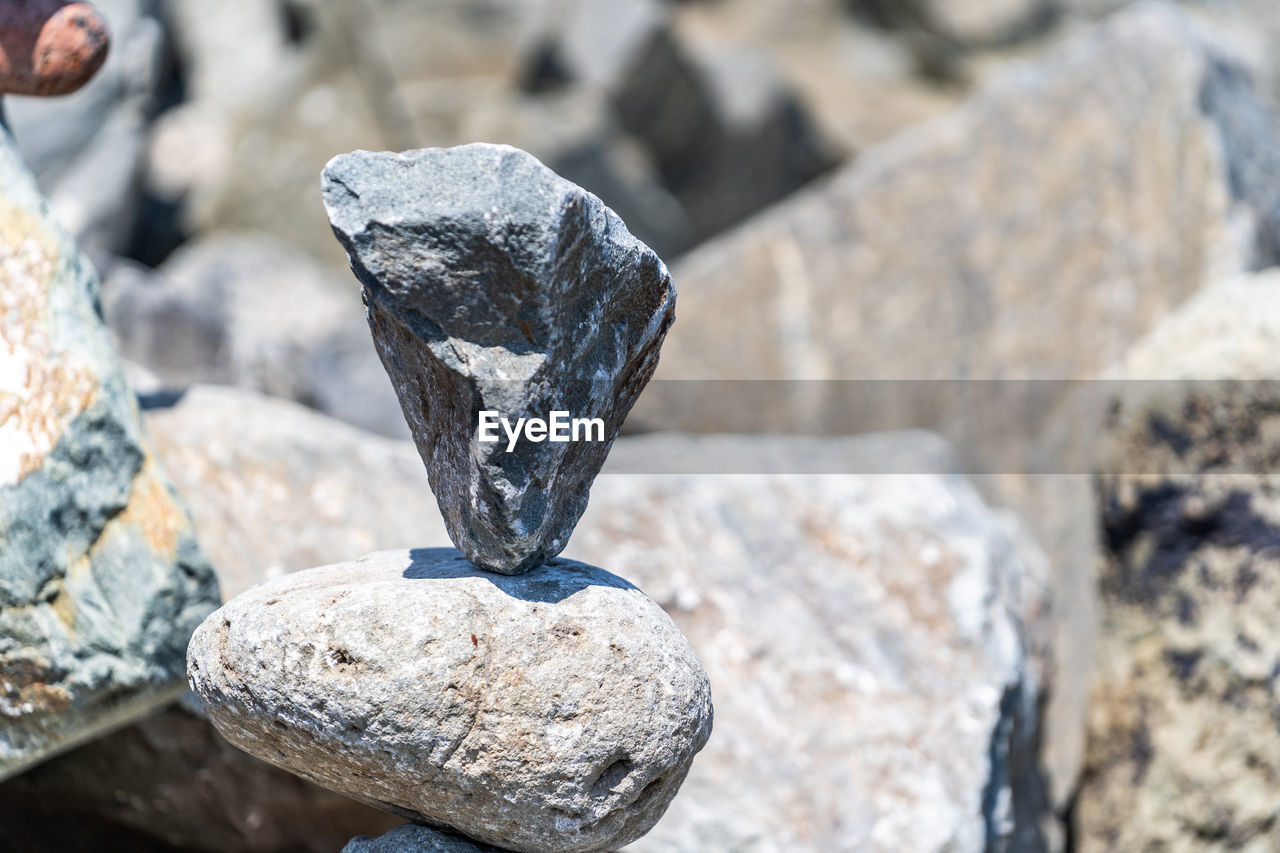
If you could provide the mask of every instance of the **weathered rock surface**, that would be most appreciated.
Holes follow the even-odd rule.
[[[1277,275],[1272,273],[1208,289],[1162,323],[1128,355],[1122,377],[1129,379],[1111,425],[1109,452],[1099,483],[1099,508],[1105,532],[1101,585],[1103,620],[1090,720],[1087,770],[1076,813],[1076,836],[1080,851],[1128,850],[1213,851],[1274,849],[1280,842],[1280,806],[1264,793],[1280,768],[1280,739],[1275,722],[1280,651],[1272,625],[1280,599],[1280,480],[1274,415],[1280,405],[1279,377],[1280,303],[1276,298]]]
[[[261,235],[218,234],[184,245],[155,272],[119,262],[106,277],[103,287],[104,315],[123,356],[152,370],[165,387],[178,388],[201,382],[239,385],[296,400],[368,429],[397,437],[409,436],[396,396],[370,342],[356,287],[346,277],[288,247]]]
[[[264,582],[227,604],[197,629],[189,650],[189,681],[221,734],[240,748],[331,789],[409,817],[456,829],[469,837],[517,850],[550,853],[611,849],[640,837],[661,816],[711,732],[711,696],[706,676],[688,643],[660,608],[630,584],[597,568],[561,560],[514,579],[480,571],[452,548],[376,553],[353,563],[328,566]]]
[[[395,155],[360,152],[337,156],[324,171],[324,199],[332,224],[364,289],[370,327],[383,364],[391,376],[454,543],[478,566],[507,573],[525,572],[561,551],[587,503],[589,487],[622,423],[656,366],[662,341],[674,317],[675,292],[664,264],[600,200],[551,172],[526,153],[504,146],[476,144]],[[548,419],[555,410],[603,421],[603,440],[559,442],[480,442],[477,414],[488,409],[515,424],[521,417]]]
[[[177,850],[235,853],[333,853],[354,834],[383,832],[402,822],[398,818],[319,787],[253,757],[227,743],[203,717],[179,704],[42,764],[0,785],[0,822],[6,827],[0,849],[11,850]],[[51,838],[50,828],[61,827]]]
[[[610,558],[667,609],[700,655],[716,688],[716,733],[662,822],[629,851],[844,851],[1041,850],[1053,838],[1036,761],[1037,692],[1047,637],[1046,566],[1035,548],[1019,551],[1003,520],[989,511],[962,478],[918,473],[910,476],[616,475],[604,474],[568,552],[580,559]],[[664,452],[651,443],[645,450],[659,460]],[[885,452],[879,440],[868,449]]]
[[[106,59],[110,41],[105,22],[88,3],[61,0],[10,0],[0,7],[0,93],[47,96],[68,94],[80,88],[96,73]]]
[[[376,838],[362,837],[355,838],[343,848],[342,853],[502,853],[495,848],[485,845],[479,845],[458,837],[445,834],[425,826],[409,823]]]
[[[185,646],[192,629],[217,603],[214,574],[198,549],[187,516],[145,439],[135,403],[97,312],[96,276],[67,234],[56,225],[6,132],[0,129],[0,266],[4,271],[4,302],[0,317],[0,718],[0,779],[147,711],[180,692]]]

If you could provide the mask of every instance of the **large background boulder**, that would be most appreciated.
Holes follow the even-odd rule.
[[[1094,522],[1086,479],[1104,400],[1065,381],[1094,379],[1168,312],[1217,277],[1275,263],[1280,242],[1280,155],[1273,120],[1246,72],[1191,16],[1168,4],[1143,3],[1078,34],[1046,55],[1002,70],[962,107],[862,152],[854,163],[689,254],[672,267],[682,304],[653,384],[632,415],[632,428],[720,431],[785,430],[838,434],[908,427],[937,429],[954,442],[968,470],[987,475],[978,482],[995,502],[1017,508],[1053,557],[1064,683],[1056,693],[1050,749],[1064,748],[1054,774],[1054,803],[1066,809],[1080,761],[1090,639],[1093,631]]]
[[[0,779],[171,700],[182,688],[185,648],[192,630],[217,602],[216,577],[198,548],[187,516],[144,435],[136,403],[97,312],[97,278],[66,232],[57,226],[6,132],[0,129],[0,266],[4,271],[4,310],[0,318],[0,717]]]
[[[667,609],[708,668],[718,705],[716,733],[663,822],[636,849],[702,849],[727,838],[744,849],[824,850],[865,843],[875,849],[982,849],[987,838],[1024,839],[1030,850],[1051,841],[1035,757],[1036,697],[1048,659],[1044,557],[1017,532],[1011,517],[991,513],[964,480],[945,474],[955,465],[932,437],[911,435],[860,439],[732,438],[719,450],[713,438],[651,437],[619,440],[566,553],[614,566]],[[229,589],[242,588],[256,572],[307,569],[319,554],[344,559],[374,548],[439,546],[448,542],[410,443],[378,439],[291,404],[225,388],[194,388],[173,408],[148,413],[159,444],[192,500],[199,527],[222,531],[210,541],[242,543],[212,554]],[[901,471],[913,477],[774,475],[662,475],[696,462],[766,459],[771,470]],[[271,507],[252,495],[291,494]],[[333,521],[346,517],[358,538]]]

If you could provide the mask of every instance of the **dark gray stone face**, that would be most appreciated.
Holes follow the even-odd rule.
[[[374,342],[396,389],[454,543],[478,566],[508,574],[530,570],[561,551],[587,503],[588,491],[623,420],[656,367],[660,345],[674,317],[675,292],[664,264],[597,198],[551,172],[530,155],[506,146],[478,144],[397,154],[356,152],[334,158],[323,171],[323,194],[330,221],[362,285]],[[554,443],[520,440],[511,451],[501,428],[496,444],[479,441],[479,412],[496,411],[514,425],[519,418],[548,418],[556,411],[604,421],[603,440]]]

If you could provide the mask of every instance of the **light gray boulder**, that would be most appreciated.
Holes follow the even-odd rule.
[[[382,361],[393,381],[454,543],[477,565],[509,574],[529,570],[561,551],[587,502],[590,485],[625,417],[657,365],[659,348],[674,317],[675,292],[664,264],[599,199],[551,172],[527,153],[505,146],[475,144],[397,154],[359,152],[338,156],[324,169],[324,198],[334,232],[347,251],[353,271],[364,287],[369,323]],[[592,440],[541,442],[531,440],[482,442],[478,414],[489,410],[515,424],[520,418],[550,418],[554,412],[602,421]]]
[[[180,693],[185,646],[192,630],[217,603],[217,585],[211,568],[198,548],[188,517],[144,435],[135,400],[97,312],[97,276],[53,217],[7,132],[0,128],[0,267],[3,271],[4,308],[0,313],[0,721],[0,778],[8,777],[47,757],[148,712]]]
[[[1035,545],[1025,547],[1012,519],[989,510],[963,477],[929,473],[936,457],[930,440],[902,435],[895,455],[907,461],[913,446],[922,454],[896,474],[826,476],[603,474],[568,552],[577,559],[609,558],[667,609],[698,652],[716,688],[716,732],[662,822],[627,850],[662,853],[714,850],[770,851],[1033,851],[1057,849],[1037,756],[1041,725],[1037,701],[1049,655],[1047,565]],[[844,439],[849,465],[863,444],[869,467],[890,450],[886,440]],[[684,436],[645,441],[653,469],[662,471],[663,441],[679,446]]]
[[[1057,806],[1068,807],[1080,763],[1090,649],[1085,641],[1097,616],[1092,585],[1095,523],[1087,476],[1100,421],[1063,414],[1072,382],[1087,385],[1169,312],[1210,282],[1280,260],[1280,149],[1273,121],[1244,69],[1182,8],[1144,2],[1038,56],[1000,72],[956,110],[863,152],[854,163],[684,257],[672,272],[681,285],[681,321],[669,336],[656,380],[632,413],[631,425],[712,432],[762,430],[841,434],[915,426],[937,429],[954,442],[969,469],[1003,475],[987,480],[996,502],[1016,507],[1053,553],[1066,673],[1077,674],[1055,695],[1076,698],[1056,715],[1072,733],[1048,741],[1066,745],[1053,790]],[[752,389],[769,383],[660,380],[800,380],[772,385],[806,390],[807,406],[684,406],[687,388]],[[900,407],[868,405],[858,393],[873,385],[882,393],[901,392]],[[984,379],[1012,396],[974,407]]]
[[[343,849],[342,853],[501,853],[497,848],[476,844],[464,839],[446,834],[422,825],[409,823],[376,838],[363,836],[352,839]]]
[[[194,386],[166,407],[160,400],[146,412],[146,422],[158,452],[188,503],[228,601],[262,580],[334,561],[351,561],[373,551],[450,544],[443,520],[428,490],[423,488],[420,458],[411,442],[391,440],[356,428],[287,400],[228,386]]]
[[[711,732],[711,695],[706,675],[685,638],[658,606],[625,580],[583,564],[560,560],[513,578],[478,570],[453,548],[376,553],[353,563],[323,567],[264,582],[225,605],[198,628],[189,647],[189,681],[219,732],[236,746],[319,784],[407,817],[454,829],[479,840],[532,853],[567,853],[611,849],[639,838],[662,815]]]

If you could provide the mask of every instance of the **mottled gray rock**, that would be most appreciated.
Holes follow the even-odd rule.
[[[361,314],[359,291],[347,277],[270,238],[260,235],[220,233],[184,245],[153,272],[124,262],[113,266],[103,285],[104,316],[124,357],[151,370],[166,386],[178,388],[201,382],[238,385],[299,401],[364,428],[402,438],[409,435],[394,392],[381,367]]]
[[[1280,408],[1280,299],[1280,276],[1272,272],[1211,287],[1171,315],[1127,355],[1120,375],[1127,380],[1113,414],[1098,489],[1098,509],[1105,533],[1100,587],[1102,614],[1097,670],[1091,704],[1086,773],[1075,812],[1077,849],[1090,853],[1112,850],[1222,851],[1277,849],[1280,844],[1280,805],[1267,792],[1280,767],[1280,732],[1276,725],[1280,647],[1273,624],[1280,604],[1280,449],[1275,414]]]
[[[961,108],[864,153],[834,176],[682,259],[674,272],[683,286],[680,325],[667,342],[659,379],[1093,379],[1170,310],[1211,280],[1277,262],[1280,243],[1280,147],[1266,107],[1249,85],[1246,70],[1230,62],[1180,9],[1163,4],[1141,4],[1031,62],[1006,70]],[[818,410],[841,432],[865,423],[876,413]],[[663,412],[666,426],[688,423],[678,412]],[[840,386],[830,382],[824,389],[835,407]],[[744,311],[742,305],[777,305],[776,311]],[[1133,189],[1116,193],[1117,174]],[[1051,235],[1045,220],[1067,223]]]
[[[915,37],[926,36],[939,41],[935,44],[924,44],[917,47],[934,52],[964,49],[1002,46],[1042,31],[1055,19],[1059,11],[1059,0],[966,0],[962,3],[945,0],[847,0],[849,8],[865,20],[890,30],[903,31]]]
[[[92,851],[110,849],[137,851],[200,851],[204,853],[332,853],[354,834],[383,832],[399,824],[401,819],[310,783],[251,756],[227,743],[206,719],[180,703],[48,761],[0,785],[0,822],[5,827],[4,850]],[[60,830],[51,838],[48,832],[56,825]]]
[[[502,853],[497,848],[476,844],[464,839],[443,833],[425,826],[410,823],[375,838],[364,836],[352,839],[343,849],[342,853]]]
[[[191,631],[218,601],[215,578],[194,540],[189,520],[144,437],[135,402],[97,311],[97,279],[88,263],[53,219],[6,131],[0,130],[0,267],[4,272],[4,302],[0,317],[0,720],[0,779],[170,700],[181,689],[184,649]]]
[[[391,376],[454,542],[476,565],[510,574],[527,570],[560,552],[586,505],[590,486],[627,414],[656,367],[660,345],[674,317],[675,292],[664,264],[598,199],[551,172],[526,153],[504,146],[476,144],[398,154],[353,153],[336,157],[324,171],[324,199],[335,232],[364,288],[369,322],[382,362]],[[554,411],[603,420],[603,440],[560,442],[481,443],[477,415],[488,409],[510,420],[550,417]]]
[[[559,560],[517,578],[479,571],[453,548],[388,552],[267,581],[228,603],[197,628],[189,649],[189,680],[216,727],[234,745],[317,783],[413,819],[454,828],[469,837],[531,853],[564,853],[610,849],[643,835],[663,813],[711,731],[711,698],[706,675],[688,643],[658,606],[621,578],[579,563]]]

